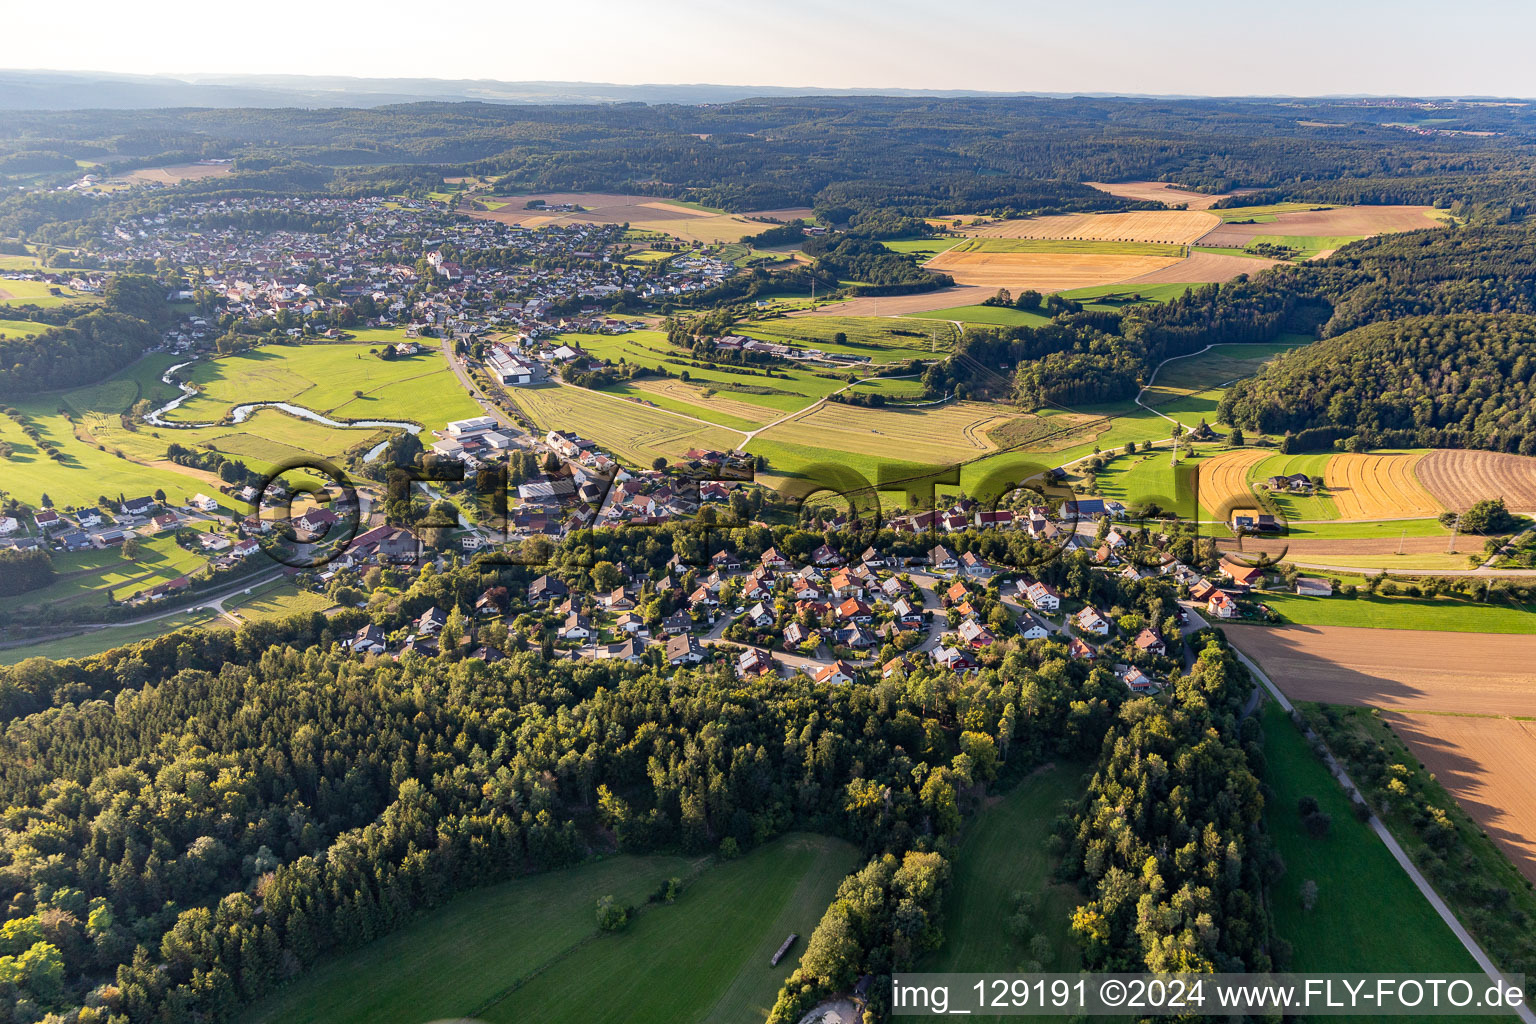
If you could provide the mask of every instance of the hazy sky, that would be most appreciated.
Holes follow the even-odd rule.
[[[146,5],[113,0],[75,0],[71,4],[7,3],[4,22],[13,44],[2,59],[12,67],[101,70],[140,73],[265,73],[608,82],[1222,94],[1476,94],[1536,96],[1536,62],[1529,53],[1536,24],[1534,0],[1296,0],[1264,5],[1212,0],[842,0],[450,0],[438,3],[392,0],[269,0],[258,4],[165,0]]]

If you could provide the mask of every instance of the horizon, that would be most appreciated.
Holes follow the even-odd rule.
[[[592,83],[626,87],[708,85],[735,88],[880,91],[901,90],[1176,97],[1526,97],[1536,95],[1536,79],[1522,45],[1536,27],[1536,10],[1502,0],[1478,0],[1429,35],[1422,28],[1439,10],[1423,0],[1389,9],[1371,2],[1346,8],[1311,0],[1292,5],[1285,24],[1261,26],[1232,20],[1207,0],[1179,0],[1154,8],[1106,0],[1065,11],[1045,4],[1021,8],[983,0],[946,11],[943,23],[911,0],[876,7],[864,0],[831,8],[796,0],[769,11],[716,9],[697,0],[684,0],[639,12],[610,0],[577,0],[556,10],[507,10],[477,1],[455,9],[451,18],[423,19],[401,2],[376,5],[367,15],[279,0],[256,20],[175,0],[150,24],[132,10],[98,0],[84,0],[69,33],[59,33],[52,14],[35,7],[11,12],[12,32],[29,40],[29,67],[6,70],[190,78],[277,75],[518,83]],[[243,41],[238,53],[223,52],[233,35]],[[171,70],[216,64],[219,71]],[[1495,17],[1501,32],[1481,31]],[[1274,90],[1253,91],[1256,77]]]

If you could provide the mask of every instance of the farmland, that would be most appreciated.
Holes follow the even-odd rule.
[[[1003,252],[950,250],[925,263],[925,268],[950,274],[958,284],[1017,290],[1059,291],[1119,282],[1173,266],[1180,258],[1169,256],[1093,254],[1045,252]]]
[[[1262,449],[1243,448],[1225,451],[1200,464],[1198,484],[1200,504],[1216,517],[1226,520],[1234,509],[1257,507],[1257,499],[1249,482],[1251,469],[1265,460],[1271,453]]]
[[[1292,700],[1367,705],[1402,711],[1451,711],[1470,714],[1536,716],[1536,692],[1529,686],[1529,666],[1536,658],[1536,636],[1528,634],[1458,633],[1452,637],[1441,631],[1359,628],[1326,625],[1273,627],[1235,626],[1226,629],[1231,642],[1254,659]],[[1469,675],[1469,659],[1475,658],[1477,669]]]
[[[1444,509],[1414,476],[1414,468],[1423,453],[1378,452],[1369,454],[1338,454],[1329,459],[1323,474],[1325,484],[1343,520],[1365,520],[1394,517],[1426,517],[1438,515]]]
[[[964,228],[960,233],[976,237],[999,238],[1077,239],[1084,240],[1155,242],[1174,244],[1186,244],[1196,241],[1219,224],[1221,220],[1213,213],[1192,211],[1133,211],[1117,213],[1049,215],[1025,219],[996,221]]]
[[[1205,210],[1217,201],[1227,197],[1222,193],[1202,193],[1185,190],[1168,183],[1156,181],[1131,181],[1118,183],[1084,182],[1089,186],[1119,197],[1142,201],[1162,202],[1170,206],[1183,205],[1191,210]]]
[[[915,410],[862,408],[830,402],[767,430],[760,437],[770,440],[879,457],[898,457],[912,461],[946,464],[967,460],[997,448],[987,435],[987,430],[1015,417],[1016,413],[1004,407],[976,402],[958,402]]]
[[[1264,344],[1230,344],[1218,345],[1196,355],[1169,360],[1159,367],[1153,380],[1140,397],[1144,404],[1155,406],[1199,394],[1209,398],[1211,406],[1211,420],[1215,420],[1214,409],[1220,395],[1219,388],[1236,380],[1254,374],[1265,363],[1288,350],[1310,343],[1311,339],[1298,336],[1290,336],[1279,342]]]
[[[601,393],[567,385],[554,385],[520,389],[512,396],[516,404],[540,430],[568,429],[635,465],[649,465],[657,456],[674,457],[691,448],[733,449],[741,443],[741,433]]]
[[[1475,970],[1469,955],[1400,868],[1385,845],[1352,812],[1348,798],[1277,704],[1267,702],[1260,719],[1264,738],[1265,783],[1274,790],[1274,799],[1266,801],[1266,825],[1287,870],[1269,892],[1276,931],[1292,948],[1292,971]],[[1328,835],[1315,839],[1303,830],[1296,802],[1307,795],[1317,800],[1319,809],[1332,817]],[[1317,904],[1309,911],[1302,904],[1299,891],[1307,879],[1318,883]]]
[[[1056,961],[1041,964],[1044,970],[1073,970],[1079,965],[1066,927],[1079,896],[1073,887],[1051,884],[1052,859],[1046,849],[1052,826],[1064,803],[1079,796],[1082,770],[1078,765],[1062,764],[1042,767],[986,806],[967,827],[953,861],[953,882],[946,914],[947,929],[944,945],[917,966],[922,971],[1013,971],[1028,956],[1023,944],[1009,941],[1007,921],[1015,912],[1015,893],[1026,892],[1040,896],[1030,933],[1048,935],[1056,952]]]
[[[33,305],[46,308],[73,303],[94,302],[98,299],[91,294],[82,293],[61,285],[51,285],[45,281],[10,280],[0,279],[0,310],[9,305]]]
[[[1442,449],[1430,451],[1420,459],[1415,467],[1418,479],[1426,490],[1441,504],[1452,510],[1464,510],[1477,501],[1496,496],[1503,497],[1510,510],[1536,512],[1536,458],[1492,452]]]
[[[1181,460],[1177,466],[1173,466],[1168,449],[1160,449],[1143,454],[1119,455],[1110,461],[1096,476],[1098,487],[1104,496],[1116,499],[1126,504],[1151,502],[1185,520],[1197,519],[1201,510],[1197,508],[1192,478],[1200,470],[1201,460]]]
[[[556,224],[588,223],[593,224],[629,224],[632,229],[661,232],[689,241],[706,242],[734,242],[772,226],[741,215],[727,213],[677,201],[645,196],[604,193],[539,193],[535,194],[491,198],[481,205],[495,209],[467,209],[469,216],[532,228]],[[529,202],[542,199],[549,206],[573,204],[580,210],[543,212],[526,207]]]
[[[1362,593],[1355,597],[1313,597],[1265,592],[1258,598],[1289,624],[1469,633],[1536,634],[1536,608],[1475,602],[1447,597],[1380,596]]]
[[[1382,717],[1469,815],[1492,837],[1526,878],[1536,882],[1536,773],[1530,770],[1536,762],[1536,722],[1505,717],[1390,713]]]
[[[1270,491],[1270,499],[1277,507],[1288,523],[1303,521],[1335,520],[1339,518],[1338,510],[1326,491],[1315,489],[1309,492],[1295,492],[1285,489]],[[1301,455],[1274,455],[1252,466],[1249,473],[1250,483],[1261,483],[1270,477],[1302,474],[1310,477],[1323,477],[1326,466],[1332,455],[1324,453]]]
[[[1212,283],[1225,282],[1241,274],[1255,274],[1281,261],[1229,253],[1212,252],[1197,248],[1192,250],[1187,258],[1171,265],[1158,268],[1121,282],[1127,286]]]
[[[1421,206],[1337,206],[1318,209],[1298,204],[1286,204],[1282,207],[1233,208],[1219,211],[1223,223],[1198,239],[1202,245],[1243,247],[1260,238],[1277,238],[1283,244],[1299,244],[1300,239],[1309,239],[1318,249],[1336,247],[1316,243],[1319,238],[1339,242],[1388,233],[1431,228],[1444,225],[1432,208]],[[1297,239],[1295,243],[1285,242],[1285,238]]]
[[[46,587],[20,595],[10,594],[0,595],[0,613],[47,604],[54,605],[105,607],[110,599],[124,600],[148,588],[196,571],[206,563],[204,555],[179,547],[171,535],[142,538],[138,555],[133,561],[125,559],[120,548],[111,547],[58,555],[53,559],[57,577]]]
[[[980,237],[965,239],[946,248],[946,253],[957,254],[987,253],[992,254],[1060,254],[1122,256],[1153,256],[1181,259],[1188,254],[1188,246],[1160,242],[1075,240],[1055,238],[1009,238]]]
[[[751,321],[734,328],[741,335],[788,344],[801,344],[827,351],[865,356],[875,363],[924,357],[937,358],[952,349],[956,333],[952,326],[905,322],[887,318],[824,316],[795,316],[786,318]],[[837,334],[845,335],[845,342],[834,342]]]
[[[939,319],[979,325],[1000,326],[1028,326],[1037,327],[1049,322],[1049,318],[1041,313],[996,306],[971,305],[908,314],[911,319]]]

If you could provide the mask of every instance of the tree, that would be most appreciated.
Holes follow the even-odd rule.
[[[1231,430],[1229,437],[1229,442],[1234,446],[1240,446],[1246,443],[1242,428],[1234,426]]]
[[[167,495],[163,489],[156,489],[153,494],[154,500],[163,506],[167,500]]]
[[[53,508],[53,501],[50,496],[50,495],[45,492],[40,497],[40,505],[44,508]]]
[[[137,536],[133,536],[124,541],[121,547],[121,555],[125,560],[133,561],[137,559],[141,550],[141,541]]]
[[[657,456],[652,463],[652,468],[657,471],[664,471],[667,467],[669,463],[668,459],[664,456]]]
[[[604,895],[597,900],[596,917],[598,926],[602,931],[618,932],[627,926],[629,919],[629,913],[628,908],[620,906],[613,895]]]
[[[600,592],[610,592],[619,586],[623,581],[623,575],[612,561],[603,560],[596,563],[590,571],[595,588]]]
[[[460,645],[466,634],[466,626],[465,617],[460,607],[456,604],[449,612],[439,638],[439,651],[441,656],[450,657],[457,654]]]

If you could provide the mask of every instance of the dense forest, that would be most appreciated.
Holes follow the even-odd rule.
[[[1521,314],[1454,314],[1416,317],[1369,325],[1285,354],[1263,368],[1257,376],[1234,384],[1222,398],[1219,417],[1240,426],[1272,433],[1315,431],[1322,441],[1354,437],[1351,448],[1407,446],[1477,448],[1536,455],[1536,405],[1531,399],[1536,363],[1536,316]]]

